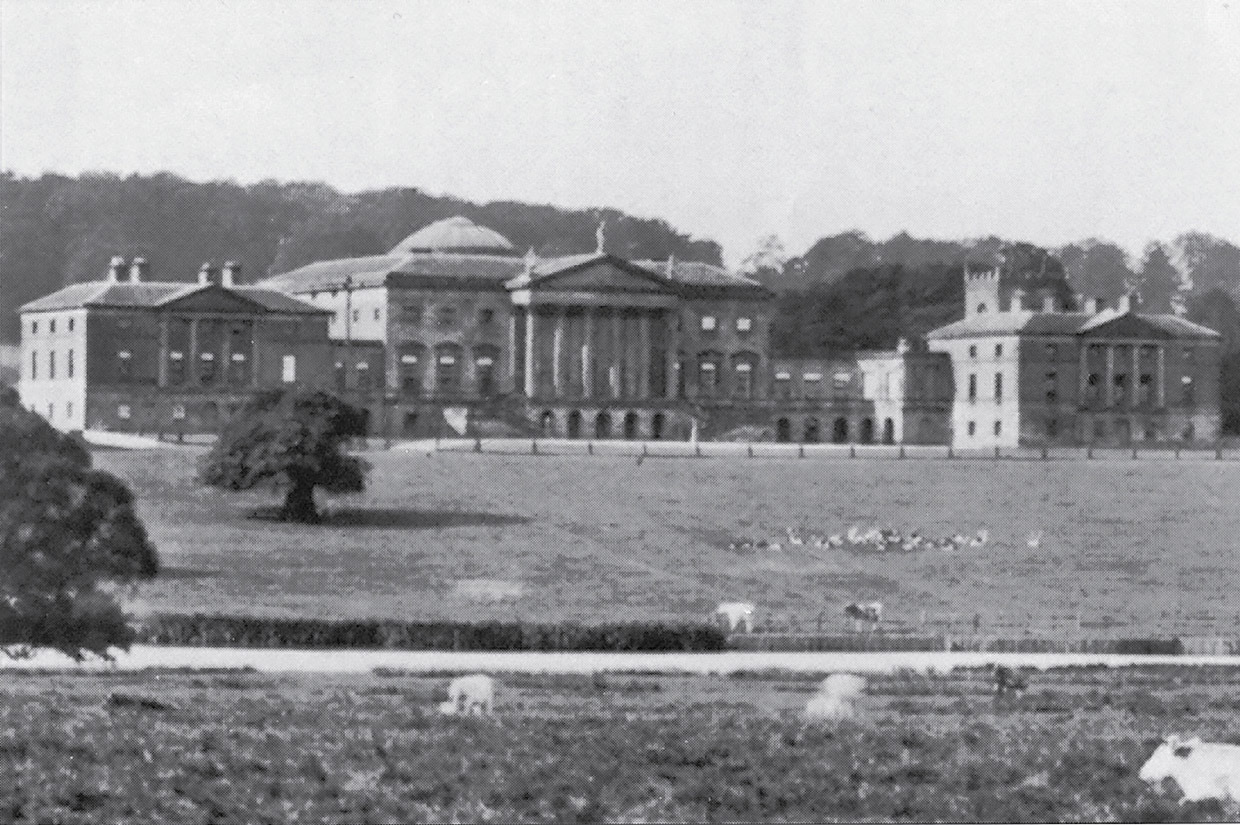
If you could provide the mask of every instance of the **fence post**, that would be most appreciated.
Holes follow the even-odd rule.
[[[954,459],[954,450],[952,446],[948,444],[947,459]]]
[[[1086,454],[1087,459],[1093,459],[1093,453],[1092,444],[1087,446],[1087,456]]]
[[[856,458],[856,450],[854,444],[850,444],[849,447],[850,454],[850,458]]]
[[[593,455],[593,442],[588,440],[587,445],[588,455]]]
[[[1048,459],[1048,450],[1047,446],[1043,445],[1041,449],[1041,459],[1044,461]]]
[[[899,458],[904,460],[905,456],[905,448],[902,443],[899,448]]]
[[[699,443],[695,442],[695,456],[701,458],[701,449]]]
[[[1000,456],[1000,448],[997,444],[994,448],[994,458],[999,460]]]
[[[804,445],[802,443],[798,448],[798,457],[802,459],[805,457]]]
[[[748,457],[753,459],[754,455],[753,446],[751,442],[748,446]]]
[[[481,438],[476,436],[474,448],[475,452],[480,453],[482,452]]]
[[[1216,443],[1215,456],[1216,460],[1222,460],[1222,448],[1221,443]]]
[[[1132,448],[1132,454],[1131,456],[1134,460],[1138,459],[1138,448],[1134,445]]]
[[[537,443],[537,439],[531,439],[531,455],[538,455]]]
[[[1180,447],[1181,446],[1177,445],[1174,450],[1175,457],[1177,460],[1180,459]]]

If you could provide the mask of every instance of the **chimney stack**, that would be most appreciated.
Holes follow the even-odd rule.
[[[116,283],[125,280],[124,269],[125,271],[126,262],[124,258],[120,256],[113,256],[110,261],[107,278],[108,282]]]
[[[1118,299],[1118,311],[1121,313],[1126,313],[1130,311],[1132,306],[1131,295],[1125,294]]]
[[[215,282],[215,271],[212,263],[210,261],[202,263],[198,275],[198,281],[199,285],[207,285]]]
[[[137,257],[132,260],[130,267],[130,281],[137,283],[146,280],[149,270],[148,261],[142,257]]]
[[[1042,311],[1045,313],[1051,313],[1056,311],[1055,300],[1055,296],[1051,294],[1043,294]]]
[[[240,273],[241,267],[239,263],[235,261],[228,261],[223,264],[221,284],[225,287],[231,287],[235,286]]]
[[[1016,288],[1011,292],[1009,307],[1009,312],[1021,312],[1024,308],[1024,290],[1020,288]]]
[[[1087,297],[1085,300],[1084,310],[1087,315],[1095,315],[1099,313],[1098,300],[1096,297]]]

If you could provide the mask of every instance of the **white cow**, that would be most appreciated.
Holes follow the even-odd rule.
[[[448,690],[449,699],[439,705],[441,713],[448,715],[489,715],[493,713],[494,707],[495,683],[491,677],[483,674],[475,674],[456,678],[450,684]]]
[[[1168,778],[1174,779],[1183,792],[1185,801],[1197,801],[1210,798],[1240,800],[1240,746],[1229,744],[1207,743],[1196,737],[1186,740],[1172,735],[1156,749],[1140,770],[1139,777],[1146,782],[1159,783]]]
[[[825,679],[820,686],[818,692],[809,699],[806,706],[806,714],[809,719],[818,720],[837,721],[854,717],[857,711],[856,704],[866,688],[866,679],[853,674],[833,674]]]
[[[755,608],[752,603],[744,602],[726,602],[720,604],[715,610],[714,615],[719,618],[721,623],[726,623],[726,631],[731,632],[735,631],[738,627],[742,627],[744,632],[753,633],[753,616]]]

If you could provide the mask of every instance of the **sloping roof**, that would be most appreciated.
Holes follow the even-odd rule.
[[[1150,324],[1176,338],[1217,338],[1219,333],[1171,314],[1152,314],[1107,310],[1094,314],[1078,312],[1036,312],[1025,310],[1015,312],[986,313],[969,317],[931,331],[925,336],[930,339],[946,339],[990,335],[1074,335],[1088,332],[1126,315]]]
[[[709,286],[728,286],[765,287],[758,281],[711,264],[693,261],[673,261],[671,267],[671,278],[679,283]],[[636,260],[635,264],[665,276],[668,272],[668,261]]]
[[[156,308],[211,286],[190,282],[121,282],[97,281],[69,285],[51,294],[27,303],[20,308],[20,312],[52,311],[94,307],[135,308]],[[249,286],[223,287],[215,284],[221,289],[230,290],[272,312],[293,313],[323,313],[327,311],[271,289]]]
[[[428,251],[488,253],[502,255],[510,255],[515,251],[512,243],[501,234],[487,227],[481,226],[463,216],[458,215],[432,223],[412,233],[396,245],[389,254],[407,254],[411,252]]]

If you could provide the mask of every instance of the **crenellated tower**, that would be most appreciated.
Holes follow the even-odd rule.
[[[966,263],[964,272],[965,286],[965,318],[1001,311],[1000,298],[1000,270],[997,266],[988,270],[972,271]]]

